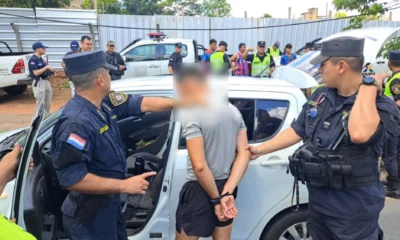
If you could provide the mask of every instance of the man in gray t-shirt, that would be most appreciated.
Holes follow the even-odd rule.
[[[246,128],[241,114],[237,108],[227,102],[221,106],[216,106],[215,102],[206,109],[200,109],[189,114],[190,118],[182,121],[182,135],[186,140],[188,155],[187,182],[182,188],[176,214],[176,240],[195,239],[212,236],[216,239],[230,239],[233,219],[237,213],[234,203],[237,191],[237,186],[246,171],[250,158],[250,153],[244,148],[248,142]],[[184,68],[176,77],[178,91],[183,97],[206,93],[208,89],[204,74],[201,69],[194,68]]]

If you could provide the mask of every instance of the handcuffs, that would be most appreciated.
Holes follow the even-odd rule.
[[[227,196],[229,196],[234,195],[228,192],[216,198],[210,200],[214,207],[215,206],[216,206],[220,204],[221,203],[221,199]]]

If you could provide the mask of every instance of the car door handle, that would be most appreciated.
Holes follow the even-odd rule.
[[[260,162],[261,166],[267,166],[265,167],[274,166],[287,166],[289,162],[287,161],[289,160],[268,160],[266,161],[262,161]]]
[[[384,64],[386,62],[384,61],[381,61],[377,62],[377,64]]]
[[[158,68],[159,66],[153,64],[148,67],[150,68]]]

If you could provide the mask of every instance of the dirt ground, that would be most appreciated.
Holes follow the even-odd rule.
[[[27,126],[30,124],[35,108],[35,101],[32,90],[30,85],[27,90],[24,94],[17,96],[11,96],[2,91],[1,90],[0,97],[0,132],[2,132]],[[58,77],[54,77],[50,80],[53,88],[53,100],[51,108],[51,112],[57,111],[60,107],[64,106],[71,96],[68,80],[63,74],[63,72],[60,72]]]

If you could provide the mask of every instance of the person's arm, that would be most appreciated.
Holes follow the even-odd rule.
[[[272,73],[275,69],[276,63],[275,65],[274,59],[270,54],[270,69]]]
[[[206,192],[209,195],[210,199],[214,199],[220,196],[219,192],[216,185],[215,180],[210,169],[207,164],[206,159],[204,147],[204,139],[202,135],[201,130],[200,123],[194,122],[187,123],[183,123],[182,135],[186,138],[186,144],[193,170],[196,177],[198,181],[201,186]]]
[[[250,160],[250,152],[247,150],[245,150],[245,146],[248,144],[247,133],[245,129],[239,131],[236,138],[236,146],[237,152],[235,160],[234,160],[230,175],[224,187],[222,194],[224,194],[228,192],[232,194],[236,188],[246,171]]]
[[[37,77],[41,75],[48,70],[53,71],[53,69],[48,65],[47,65],[44,67],[40,69],[39,68],[39,64],[37,60],[29,60],[29,67],[32,71],[35,76]]]
[[[175,60],[174,54],[170,56],[169,61],[168,67],[170,74],[173,74],[173,68]]]
[[[238,54],[236,53],[233,55],[232,56],[229,60],[231,62],[235,62],[237,60]]]
[[[122,57],[119,53],[116,53],[117,61],[118,66],[119,64],[119,70],[121,71],[125,71],[126,69],[125,63]]]
[[[228,71],[231,67],[232,67],[229,59],[227,54],[224,54],[224,58],[223,56],[224,60],[224,64],[228,65],[227,66]]]
[[[358,144],[364,143],[368,141],[374,134],[378,128],[380,120],[376,104],[377,92],[377,87],[373,86],[361,85],[358,92],[357,97],[349,117],[348,128],[349,134],[353,143]]]
[[[269,54],[270,54],[270,48],[268,47],[266,52]]]
[[[250,48],[246,49],[246,50],[243,54],[243,56],[242,54],[243,59],[247,59],[247,57],[248,53],[253,51],[255,49],[251,48]]]
[[[61,64],[63,69],[65,69],[65,65],[66,66],[63,60],[62,60]]]
[[[280,63],[281,65],[285,65],[284,57],[283,55],[280,59]]]

